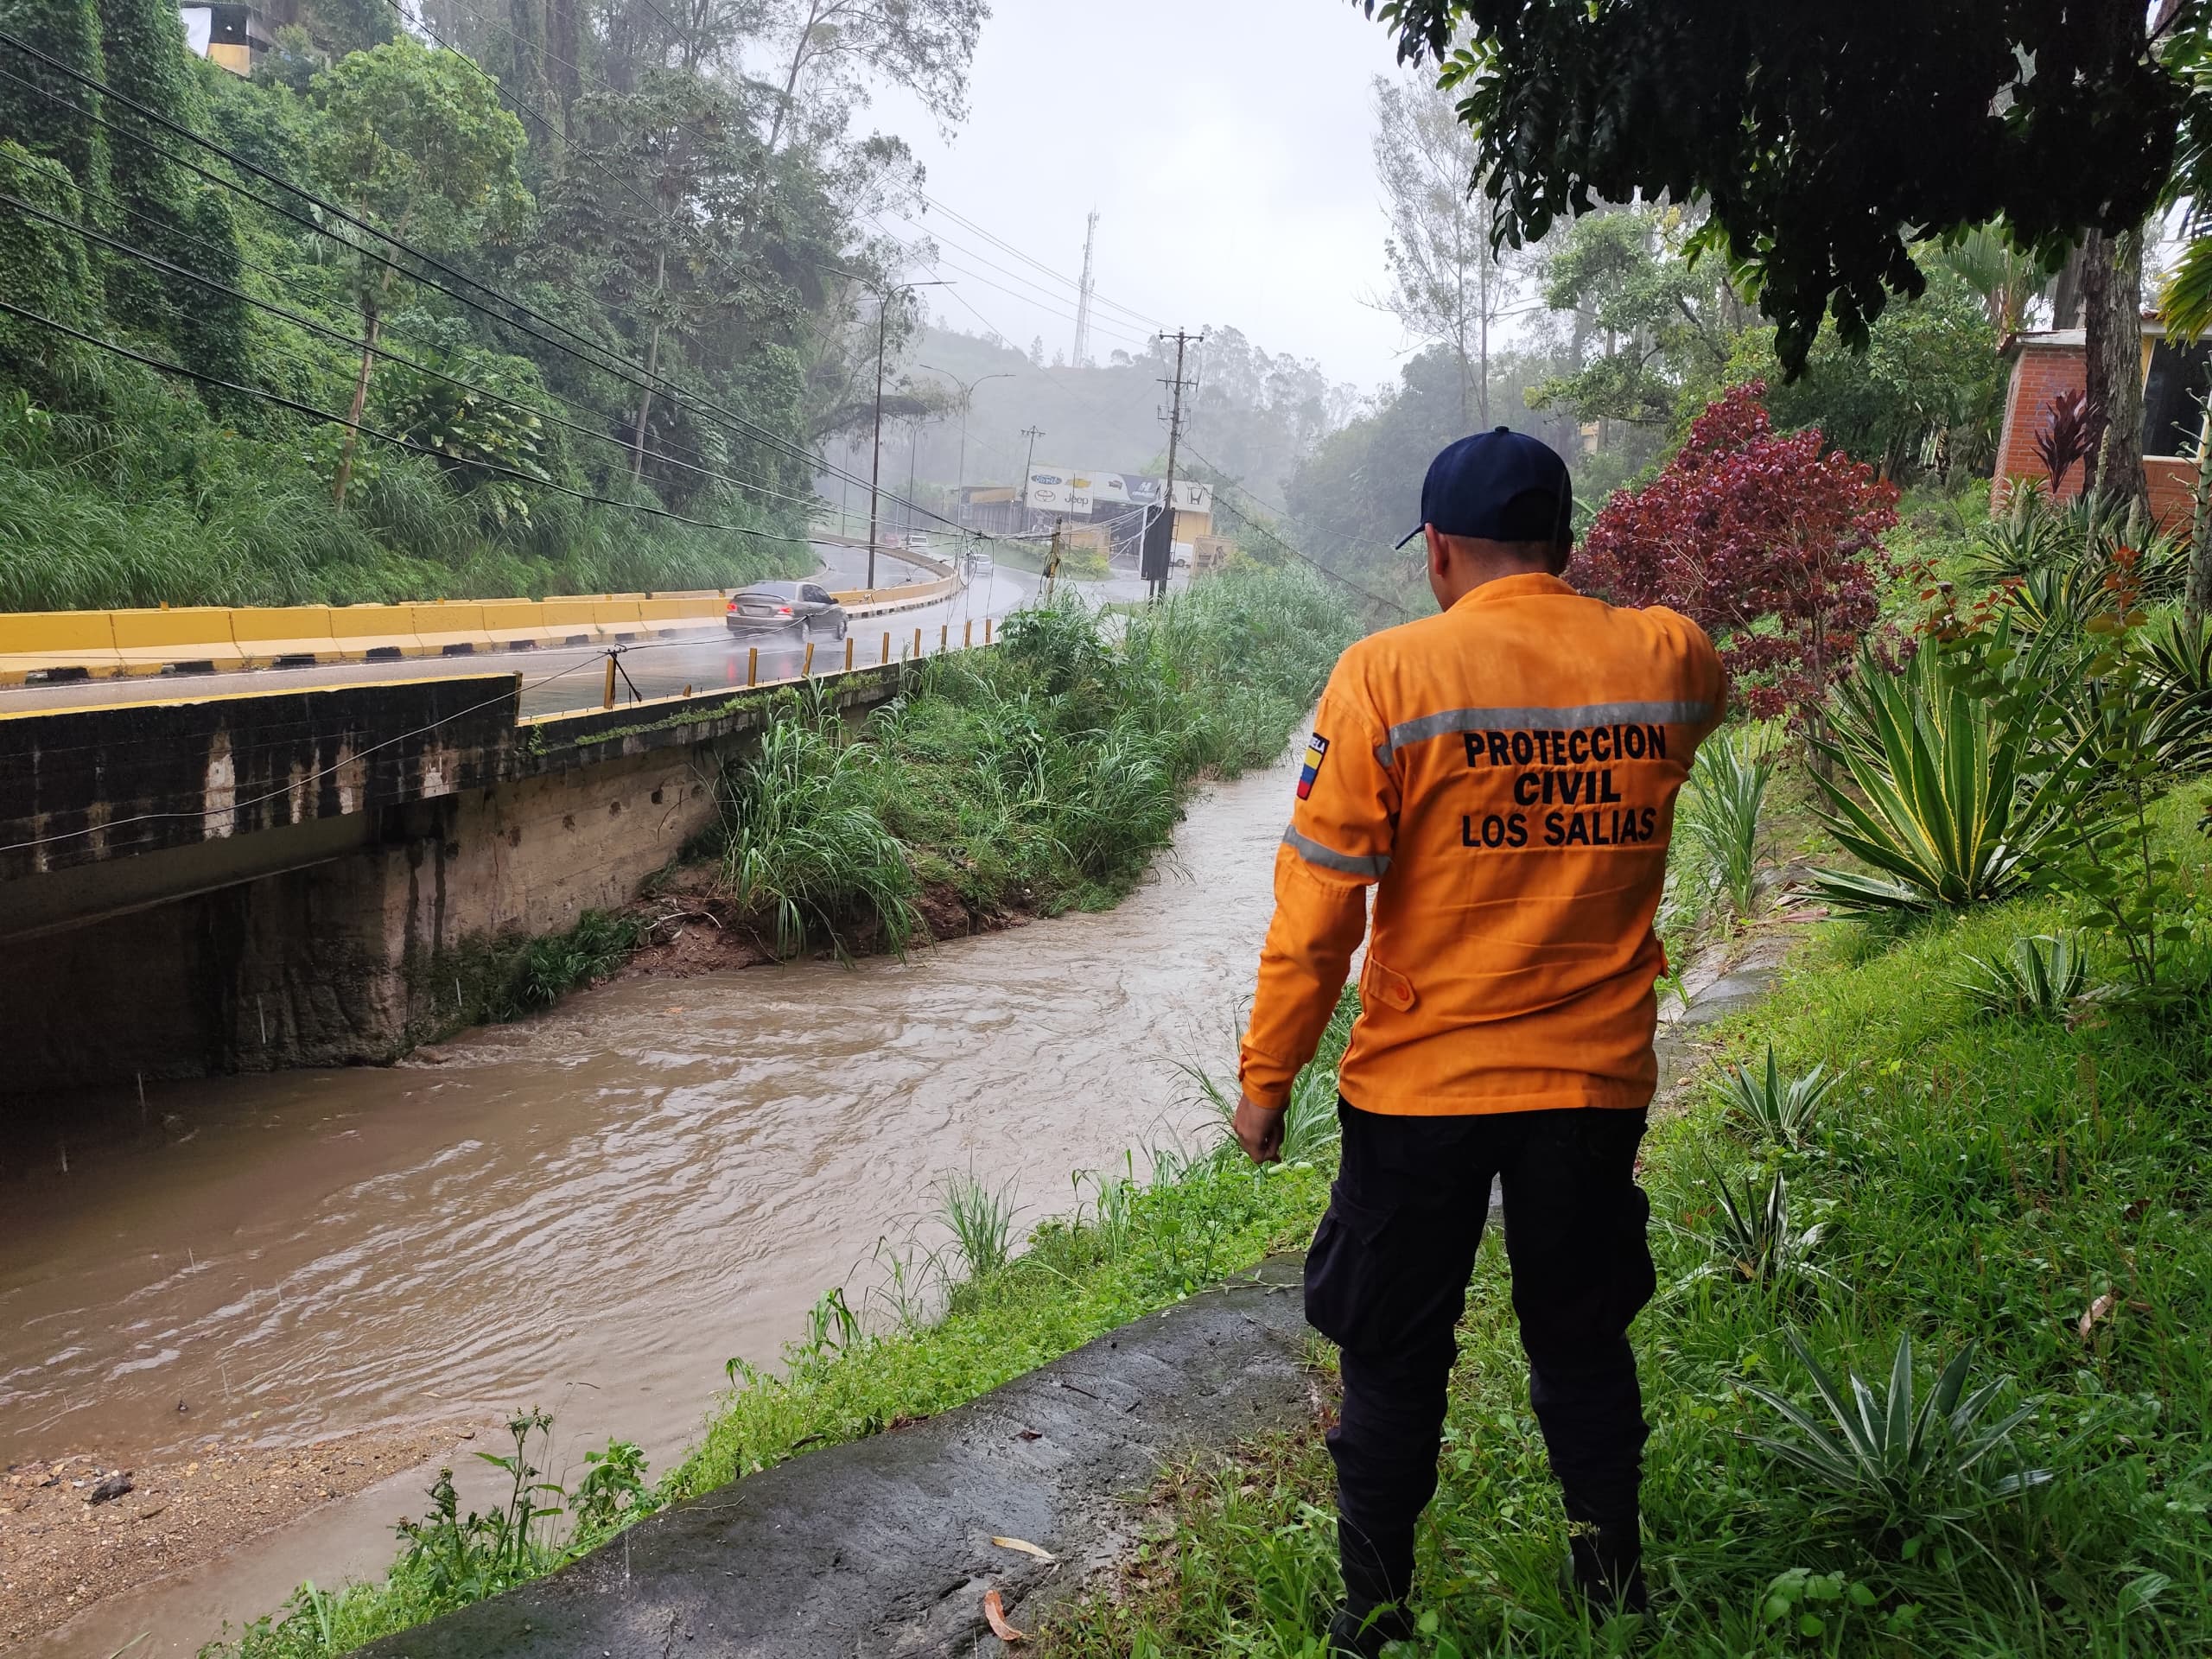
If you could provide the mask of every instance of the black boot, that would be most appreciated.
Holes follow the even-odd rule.
[[[1414,1634],[1410,1618],[1395,1605],[1385,1605],[1378,1611],[1370,1606],[1357,1609],[1349,1604],[1335,1611],[1329,1630],[1332,1653],[1338,1659],[1377,1659],[1385,1645],[1393,1641],[1410,1641]]]
[[[1571,1570],[1574,1589],[1599,1623],[1618,1613],[1644,1614],[1648,1610],[1648,1593],[1641,1567],[1640,1530],[1637,1522],[1580,1527],[1570,1536]]]

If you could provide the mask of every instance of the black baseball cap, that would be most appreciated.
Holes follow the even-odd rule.
[[[1442,534],[1506,542],[1565,542],[1571,539],[1573,505],[1571,480],[1566,462],[1543,442],[1501,425],[1488,432],[1469,435],[1444,448],[1430,464],[1422,491],[1421,520],[1397,545],[1401,548],[1431,524]]]

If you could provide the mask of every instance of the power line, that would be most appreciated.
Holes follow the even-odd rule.
[[[968,231],[1064,285],[1079,289],[1079,283],[998,236],[925,192],[917,192],[926,204]],[[1168,327],[1162,320],[1119,302],[1093,290],[1094,302],[1120,312],[1148,327],[1163,329]]]
[[[67,219],[2,191],[0,201],[28,215],[277,316],[356,352],[374,350],[378,357],[516,411],[538,418],[627,452],[632,447],[626,441],[515,400],[378,346],[375,346],[290,308],[264,300],[89,226]],[[755,490],[800,505],[812,505],[804,499],[759,487],[731,476],[652,452],[654,460],[747,490]],[[479,464],[457,455],[447,456],[468,465]]]
[[[939,235],[933,230],[923,226],[919,235],[932,244],[947,243],[957,251],[1047,296],[1045,300],[1018,293],[962,266],[953,264],[953,268],[973,278],[1033,306],[1071,321],[1079,320],[1054,308],[1065,302],[1065,297],[1050,292],[1044,286]],[[1092,319],[1091,327],[1111,333],[1131,344],[1145,344],[1147,337],[1135,333],[1126,325],[1117,325],[1110,320]],[[891,240],[912,254],[920,244],[903,242],[877,215],[870,217]]]
[[[655,384],[639,378],[610,349],[488,284],[465,274],[316,194],[130,98],[8,31],[0,30],[0,41],[54,68],[70,79],[232,163],[238,168],[493,299],[577,341],[585,350],[579,351],[500,314],[456,289],[254,194],[238,182],[181,157],[123,124],[6,71],[0,73],[276,215],[379,264],[602,372],[649,391],[657,391],[677,408],[700,407],[709,412],[710,422],[753,438],[843,481],[858,482],[857,476],[715,403],[679,393],[661,376]],[[886,496],[954,529],[964,528],[941,515],[887,491]]]
[[[1409,618],[1413,613],[1402,603],[1377,593],[1310,555],[1277,531],[1254,519],[1250,521],[1285,552],[1317,572],[1378,606]],[[1001,338],[1006,337],[1000,327],[957,289],[951,290],[954,298],[973,314],[990,333]],[[1242,493],[1255,500],[1259,499],[1224,468],[1192,448],[1192,453]],[[1084,395],[1062,381],[1062,390],[1100,416],[1113,418]],[[1051,369],[1033,365],[1039,373],[1052,375]]]
[[[320,409],[278,392],[225,379],[147,354],[102,338],[0,297],[0,310],[154,369],[183,377],[212,387],[256,397],[316,420],[342,427],[410,451],[448,461],[458,459],[443,451]],[[638,512],[708,530],[798,545],[807,544],[804,537],[698,519],[668,509],[593,494],[502,463],[474,459],[462,463],[476,469],[512,478],[583,502]]]

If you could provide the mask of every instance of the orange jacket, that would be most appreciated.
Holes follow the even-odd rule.
[[[1643,1107],[1656,1090],[1654,981],[1666,965],[1654,928],[1675,800],[1699,742],[1721,719],[1726,683],[1714,650],[1699,627],[1672,611],[1617,609],[1544,574],[1526,574],[1485,582],[1440,615],[1374,634],[1345,652],[1323,694],[1289,828],[1276,855],[1274,910],[1239,1070],[1244,1091],[1259,1104],[1279,1107],[1318,1043],[1367,925],[1367,889],[1376,888],[1372,933],[1361,978],[1362,1007],[1338,1078],[1344,1097],[1363,1110],[1395,1115],[1456,1115],[1581,1106]]]

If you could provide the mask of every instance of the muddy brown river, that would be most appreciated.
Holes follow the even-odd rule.
[[[1179,1062],[1232,1072],[1235,1022],[1250,988],[1290,779],[1281,767],[1204,791],[1148,882],[1114,912],[1069,917],[851,968],[815,962],[696,978],[629,981],[573,997],[549,1015],[448,1044],[441,1064],[227,1078],[149,1090],[147,1140],[7,1185],[0,1201],[0,1464],[89,1447],[149,1459],[230,1434],[290,1444],[365,1428],[546,1408],[556,1417],[556,1474],[616,1433],[643,1443],[658,1470],[694,1437],[731,1357],[772,1364],[825,1287],[868,1277],[877,1241],[927,1232],[933,1187],[955,1169],[1014,1185],[1029,1221],[1071,1207],[1071,1176],[1202,1123]],[[145,1631],[131,1655],[190,1654],[220,1625],[270,1610],[299,1579],[374,1573],[391,1556],[391,1520],[420,1507],[419,1477],[340,1502],[218,1563],[96,1606],[24,1652],[102,1659]]]

